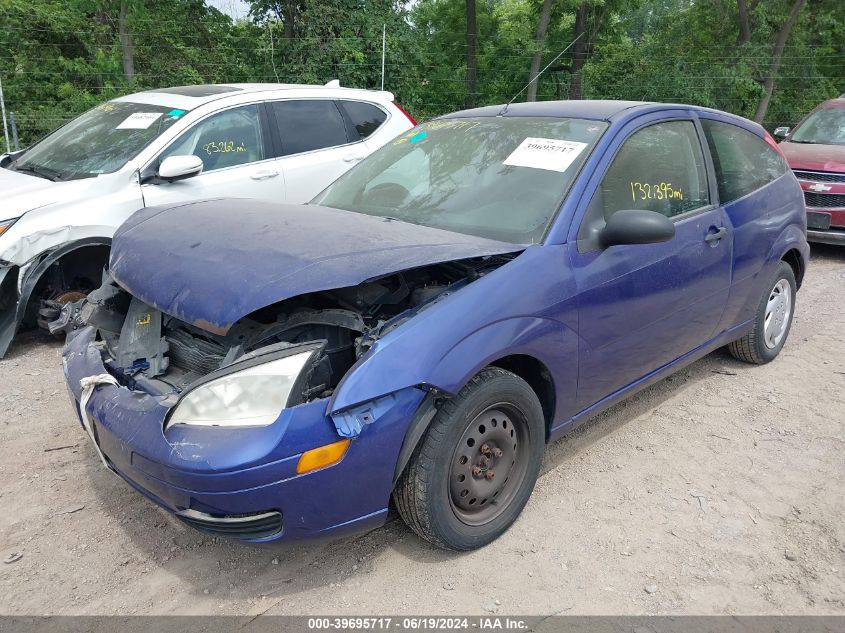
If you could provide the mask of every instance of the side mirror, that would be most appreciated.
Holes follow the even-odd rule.
[[[599,239],[603,247],[628,244],[646,244],[664,242],[670,240],[675,234],[675,224],[667,217],[654,211],[646,210],[621,210],[610,216],[606,224],[599,234]]]
[[[787,126],[783,126],[775,128],[773,132],[773,136],[779,140],[783,140],[787,137],[789,133],[791,128]]]
[[[171,182],[185,179],[193,177],[201,173],[203,168],[203,163],[201,158],[193,155],[176,155],[165,158],[161,163],[158,169],[158,178],[161,180]]]

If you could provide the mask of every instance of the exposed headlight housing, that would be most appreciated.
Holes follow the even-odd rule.
[[[0,237],[17,221],[17,218],[13,219],[0,221]]]
[[[257,357],[239,362],[227,369],[224,375],[212,375],[183,394],[172,411],[165,425],[165,431],[176,425],[211,426],[238,428],[268,426],[277,420],[282,411],[298,393],[298,380],[319,348],[310,347],[306,350],[268,360]]]

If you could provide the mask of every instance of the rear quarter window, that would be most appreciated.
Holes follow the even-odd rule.
[[[701,122],[712,156],[716,173],[720,200],[724,204],[753,192],[778,178],[789,170],[787,163],[780,155],[761,138],[746,130],[734,125],[710,120],[702,119]]]
[[[362,140],[366,138],[376,131],[386,120],[387,115],[381,108],[369,103],[353,101],[340,101],[341,106],[349,118],[353,126]]]
[[[304,100],[273,101],[272,108],[281,138],[283,156],[343,145],[349,142],[345,123],[334,101],[328,100]]]

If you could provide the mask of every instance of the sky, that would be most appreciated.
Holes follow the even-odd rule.
[[[216,8],[222,12],[230,16],[234,19],[242,18],[246,18],[249,11],[249,4],[243,0],[206,0],[207,4]]]

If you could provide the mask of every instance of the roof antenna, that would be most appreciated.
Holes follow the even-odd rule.
[[[567,51],[583,36],[585,32],[582,32],[548,64],[517,93],[514,96],[502,109],[496,116],[502,116],[507,112],[509,105],[511,105],[517,97],[521,95],[533,82],[538,80],[541,75]]]

